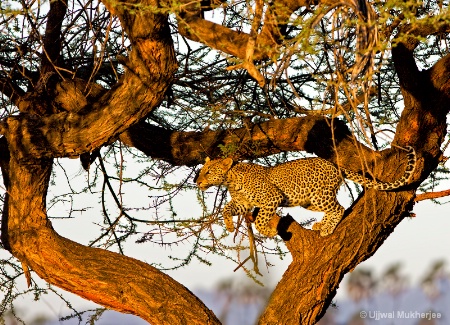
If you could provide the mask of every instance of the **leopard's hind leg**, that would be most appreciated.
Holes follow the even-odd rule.
[[[319,230],[321,236],[326,236],[332,234],[334,230],[342,218],[344,214],[345,210],[339,203],[336,198],[336,188],[330,188],[327,190],[323,190],[323,192],[319,195],[311,200],[312,206],[307,209],[317,211],[326,212],[321,222],[317,222],[313,225],[312,230]]]

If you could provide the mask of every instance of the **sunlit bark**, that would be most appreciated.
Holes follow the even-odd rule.
[[[77,90],[76,81],[65,81],[54,84],[62,96],[37,102],[42,93],[25,94],[9,80],[0,80],[5,93],[19,108],[21,114],[9,117],[1,122],[0,162],[7,191],[2,219],[2,242],[11,253],[43,279],[59,287],[113,309],[137,315],[154,324],[220,324],[213,313],[186,288],[149,265],[122,255],[81,245],[60,236],[53,230],[46,214],[46,196],[53,158],[60,157],[77,157],[118,139],[156,159],[162,159],[176,165],[197,165],[206,157],[219,155],[218,145],[239,144],[236,158],[255,158],[285,151],[305,150],[354,170],[372,171],[374,176],[384,181],[394,180],[403,174],[406,160],[403,150],[395,148],[375,153],[355,140],[343,122],[315,116],[263,122],[232,130],[188,132],[171,131],[146,124],[142,121],[163,99],[177,67],[166,14],[144,9],[138,16],[130,8],[138,4],[145,8],[158,8],[159,3],[150,1],[120,2],[106,1],[109,10],[119,16],[133,47],[126,61],[126,72],[116,86],[109,90],[99,88],[88,98],[83,98]],[[368,191],[355,202],[333,234],[324,238],[315,232],[304,229],[289,217],[280,219],[278,229],[293,257],[293,261],[275,290],[267,307],[260,320],[260,324],[312,324],[318,321],[329,305],[343,276],[362,261],[373,255],[402,219],[409,215],[417,187],[439,163],[441,155],[440,147],[446,134],[446,119],[450,106],[450,54],[443,58],[431,70],[419,71],[413,57],[416,40],[407,39],[392,50],[394,64],[400,80],[405,106],[392,144],[401,147],[412,145],[416,149],[418,160],[413,183],[398,192]],[[196,8],[191,14],[185,14],[181,32],[193,39],[243,59],[245,55],[249,36],[202,20]],[[298,6],[311,4],[301,1],[297,3],[282,1],[289,11],[283,12],[276,6],[270,8],[254,53],[256,58],[269,58],[283,41],[283,22]],[[65,12],[65,3],[53,2],[44,42],[48,54],[42,58],[41,82],[46,86],[47,78],[58,61],[61,40],[56,36]],[[429,34],[443,30],[430,28]],[[64,104],[55,106],[56,98]],[[322,1],[329,5],[333,1]]]

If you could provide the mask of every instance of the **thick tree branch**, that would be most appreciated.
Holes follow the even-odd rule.
[[[394,142],[405,143],[415,143],[417,149],[423,148],[433,156],[441,156],[440,146],[446,134],[446,117],[450,109],[450,69],[450,55],[447,55],[436,63],[431,69],[420,72],[416,77],[420,79],[410,81],[404,80],[409,74],[405,74],[399,73],[405,105],[401,118],[398,124]],[[434,164],[428,165],[426,169],[428,173],[435,168]],[[421,86],[409,87],[413,83]],[[402,60],[399,55],[395,60]],[[405,57],[406,62],[412,58]]]
[[[236,57],[243,60],[246,58],[246,51],[250,36],[249,34],[231,29],[221,25],[204,19],[201,10],[200,1],[181,1],[185,4],[178,18],[179,30],[180,34],[194,41],[200,42],[213,48]],[[283,32],[284,28],[288,21],[291,14],[298,8],[302,6],[310,6],[314,1],[301,0],[295,1],[280,0],[270,5],[265,16],[264,23],[261,32],[258,36],[254,48],[253,59],[257,60],[269,58],[276,53],[278,47],[282,40]]]
[[[404,99],[408,100],[407,95],[404,91],[413,92],[417,92],[420,88],[420,75],[419,70],[415,61],[413,50],[411,50],[403,43],[398,43],[392,50],[392,54],[394,65],[396,72],[399,77],[402,88]]]
[[[372,166],[374,161],[379,155],[355,140],[344,123],[336,119],[332,120],[317,116],[303,117],[275,120],[254,124],[250,124],[246,127],[226,130],[206,130],[202,132],[185,132],[171,131],[145,123],[140,123],[121,134],[120,139],[126,145],[135,147],[154,159],[161,159],[176,165],[196,165],[204,162],[205,157],[217,157],[222,155],[219,145],[232,145],[238,148],[233,157],[240,159],[252,159],[281,152],[292,151],[306,151],[338,163],[339,165],[358,170],[365,170],[360,161],[365,161],[368,166]],[[335,148],[338,152],[345,152],[345,155],[336,154]]]
[[[153,324],[221,324],[214,314],[186,288],[155,268],[142,262],[119,254],[96,248],[87,247],[60,236],[53,230],[46,214],[46,193],[51,172],[52,160],[36,161],[32,164],[23,165],[11,158],[7,169],[2,168],[2,173],[8,186],[7,199],[2,220],[8,220],[8,236],[1,240],[7,240],[6,245],[21,262],[28,266],[45,281],[109,308],[122,312],[135,314]]]
[[[394,45],[392,52],[395,69],[400,79],[400,81],[404,90],[411,90],[420,88],[420,82],[422,78],[420,78],[419,70],[414,59],[414,50],[420,43],[420,37],[424,37],[437,34],[450,32],[450,25],[447,17],[427,17],[414,23],[413,25],[408,24],[400,27],[398,33],[393,41]]]
[[[50,9],[48,14],[48,18],[45,32],[44,37],[42,58],[41,65],[41,74],[43,75],[49,72],[54,71],[54,66],[58,66],[58,60],[60,56],[61,46],[61,29],[64,17],[65,17],[67,9],[67,2],[63,0],[55,0],[50,2]]]
[[[19,111],[23,113],[35,113],[36,111],[37,102],[42,98],[42,106],[47,107],[40,110],[50,110],[51,107],[56,112],[68,112],[79,113],[83,111],[87,111],[86,107],[92,108],[93,106],[98,104],[97,102],[104,93],[108,92],[105,88],[96,83],[89,83],[82,79],[76,78],[71,79],[66,79],[56,83],[51,88],[51,90],[46,89],[46,87],[42,87],[38,90],[34,89],[35,91],[27,93],[16,101]]]
[[[230,28],[203,19],[200,5],[201,1],[182,1],[181,11],[178,17],[179,30],[180,34],[190,39],[204,44],[215,49],[231,55],[242,60],[248,60],[248,46],[252,39],[257,39],[253,47],[253,60],[258,60],[272,58],[279,50],[284,41],[285,29],[293,12],[299,8],[304,6],[311,7],[316,4],[325,8],[334,8],[337,6],[347,6],[356,11],[360,10],[358,1],[345,2],[334,0],[280,0],[270,3],[265,13],[261,31],[256,38],[247,33],[236,31]],[[325,14],[319,14],[319,20]],[[364,42],[361,45],[359,40],[358,45],[366,46]],[[313,26],[303,26],[310,29]]]
[[[178,19],[180,34],[194,41],[202,43],[208,46],[238,58],[245,59],[246,47],[250,35],[242,32],[232,30],[219,24],[211,22],[197,16],[183,16]],[[262,52],[259,43],[254,52],[254,59],[258,60],[266,57],[267,53]]]

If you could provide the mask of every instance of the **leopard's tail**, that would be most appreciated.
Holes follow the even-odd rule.
[[[394,190],[408,184],[411,179],[415,169],[416,165],[416,153],[413,147],[409,146],[405,148],[407,151],[407,155],[408,163],[406,167],[405,171],[402,177],[397,180],[393,182],[383,182],[375,180],[369,179],[358,173],[342,168],[341,169],[343,173],[345,178],[346,178],[362,185],[368,188],[373,188],[378,190],[385,191]]]

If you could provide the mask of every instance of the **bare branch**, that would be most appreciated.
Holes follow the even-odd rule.
[[[50,1],[50,9],[44,37],[44,44],[42,60],[41,65],[41,73],[44,74],[54,70],[53,66],[58,66],[58,60],[60,55],[61,45],[61,31],[62,23],[66,13],[67,9],[67,2],[63,0],[56,0],[54,1]]]
[[[450,195],[450,188],[449,190],[445,190],[437,192],[429,192],[420,194],[415,197],[414,201],[417,202],[424,200],[435,199],[443,197],[448,196]]]
[[[334,116],[338,116],[344,114],[345,112],[353,110],[357,106],[366,101],[367,99],[377,95],[378,93],[378,88],[375,86],[369,88],[367,92],[363,92],[359,93],[356,97],[352,98],[352,100],[348,100],[340,105],[340,110],[337,111],[334,107],[326,110],[311,110],[299,107],[294,106],[294,110],[299,113],[309,115],[319,115],[323,116],[331,114]]]

